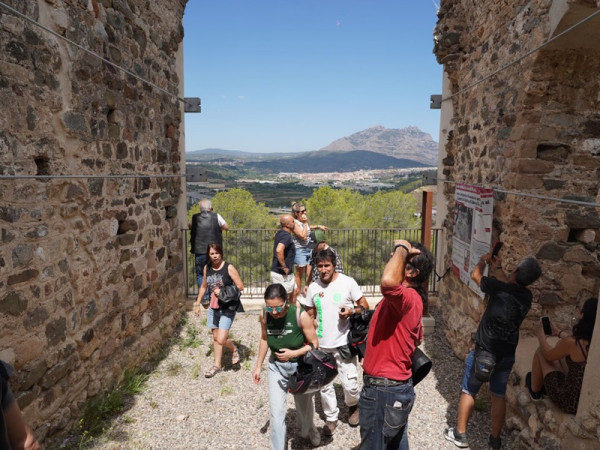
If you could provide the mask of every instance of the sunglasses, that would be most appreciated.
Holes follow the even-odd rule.
[[[287,301],[287,299],[281,306],[275,307],[265,307],[266,312],[272,313],[273,312],[279,313],[280,312],[286,307]]]
[[[305,209],[297,212],[300,214],[303,214],[307,212],[307,210]]]

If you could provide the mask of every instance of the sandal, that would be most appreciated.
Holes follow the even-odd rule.
[[[222,371],[222,368],[220,368],[215,365],[214,365],[206,372],[205,373],[205,378],[211,378],[215,376],[218,373]]]
[[[240,355],[237,347],[234,343],[234,349],[231,356],[231,362],[233,366],[238,365],[240,361]]]

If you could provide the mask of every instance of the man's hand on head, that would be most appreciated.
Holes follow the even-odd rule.
[[[419,249],[415,248],[413,248],[409,241],[398,239],[393,241],[394,245],[394,251],[393,249],[392,255],[399,249],[401,248],[405,250],[406,250],[406,254],[407,258],[421,253]]]

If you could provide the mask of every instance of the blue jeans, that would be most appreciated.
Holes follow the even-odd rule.
[[[489,391],[496,396],[501,398],[505,397],[506,390],[509,376],[515,361],[515,355],[498,358],[496,364],[489,381]],[[461,385],[461,391],[475,397],[484,383],[475,378],[474,371],[475,352],[473,349],[468,355],[465,362],[466,366]]]
[[[359,404],[359,416],[361,441],[360,450],[388,450],[397,449],[408,450],[407,421],[415,400],[415,395],[411,379],[405,384],[394,386],[364,386],[361,392]]]
[[[270,441],[272,450],[284,450],[286,447],[286,426],[285,422],[286,412],[286,400],[289,378],[297,370],[297,362],[279,362],[271,355],[268,366],[268,382],[270,413]],[[313,426],[313,415],[314,411],[313,400],[314,394],[302,394],[294,396],[298,428],[300,435],[307,436],[308,432]]]

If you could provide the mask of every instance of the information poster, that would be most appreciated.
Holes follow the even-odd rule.
[[[492,232],[493,198],[493,190],[462,184],[456,184],[456,194],[454,216],[454,225],[452,259],[453,270],[460,279],[483,299],[484,295],[479,288],[471,279],[470,274],[482,255],[490,251]]]

